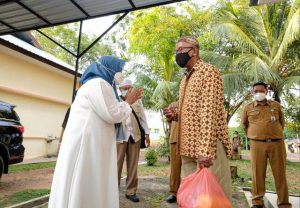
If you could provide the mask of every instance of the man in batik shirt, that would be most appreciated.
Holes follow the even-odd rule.
[[[181,80],[179,95],[179,128],[178,151],[180,153],[182,161],[182,166],[181,173],[183,178],[197,170],[197,167],[206,167],[211,169],[229,200],[231,200],[231,181],[229,161],[231,154],[231,144],[227,128],[227,124],[225,115],[224,104],[223,85],[220,73],[215,67],[202,61],[199,56],[199,43],[194,37],[181,37],[176,44],[176,63],[181,67],[186,68],[186,76]],[[170,117],[176,114],[174,112]]]

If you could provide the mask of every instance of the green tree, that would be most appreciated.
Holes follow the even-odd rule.
[[[300,107],[299,109],[300,103],[300,99],[299,92],[300,90],[298,85],[298,88],[294,89],[294,93],[287,93],[284,100],[286,101],[286,105],[284,109],[285,123],[286,121],[285,130],[285,137],[288,138],[295,138],[300,136]]]
[[[41,29],[41,31],[56,41],[75,54],[77,53],[77,49],[79,28],[79,23],[72,23],[74,24],[63,25]],[[76,58],[54,43],[38,32],[34,31],[34,34],[42,48],[46,51],[72,66],[75,66],[75,62]],[[99,56],[106,55],[114,55],[114,51],[112,50],[111,46],[100,41],[92,47],[88,52],[81,57],[79,67],[79,71],[83,72],[86,67],[92,62],[97,60]],[[82,33],[81,41],[81,45],[80,52],[81,52],[85,49],[96,39],[96,35],[89,35]]]
[[[300,17],[299,0],[292,1],[294,2],[286,1],[279,3],[257,7],[250,7],[236,1],[232,2],[224,1],[220,1],[216,11],[216,20],[213,27],[214,33],[225,46],[223,48],[224,54],[227,54],[228,50],[234,52],[229,55],[233,58],[233,67],[237,74],[243,73],[248,83],[260,80],[265,80],[270,86],[272,91],[274,91],[274,99],[280,102],[280,97],[284,89],[300,82],[299,61],[299,53],[294,49],[299,49],[300,25]],[[242,90],[245,86],[241,85]]]
[[[174,58],[175,44],[177,39],[183,34],[189,34],[189,20],[186,16],[177,14],[176,12],[176,8],[172,7],[161,7],[159,8],[155,8],[145,11],[139,11],[134,13],[134,18],[130,23],[129,36],[128,34],[130,46],[129,52],[135,55],[141,56],[146,58],[145,64],[149,66],[151,71],[154,75],[153,77],[157,85],[154,91],[152,91],[152,100],[154,104],[151,108],[160,109],[165,107],[170,103],[176,100],[178,96],[178,75],[180,71],[179,67],[175,63]]]

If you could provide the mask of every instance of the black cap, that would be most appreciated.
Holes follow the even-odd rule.
[[[268,89],[268,85],[264,82],[263,81],[259,81],[255,83],[254,83],[252,87],[254,88],[254,87],[258,85],[262,85],[267,89]]]

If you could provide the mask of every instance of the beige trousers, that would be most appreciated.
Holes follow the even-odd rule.
[[[118,183],[120,188],[120,182],[124,161],[126,156],[127,179],[126,177],[126,194],[129,195],[135,195],[137,190],[138,184],[137,170],[139,158],[140,148],[141,141],[140,140],[132,144],[130,141],[121,143],[117,143],[117,150],[118,178]]]
[[[277,204],[279,208],[290,208],[292,207],[289,202],[289,198],[287,182],[286,177],[286,151],[284,141],[280,140],[271,142],[263,142],[259,141],[251,140],[251,146],[250,150],[251,154],[252,172],[252,201],[253,205],[264,205],[263,198],[265,194],[265,183],[267,163],[268,159],[270,164],[274,178],[277,193],[278,197]]]
[[[231,202],[232,195],[231,184],[231,174],[230,170],[229,159],[227,158],[223,144],[219,141],[217,141],[217,156],[216,160],[213,161],[213,166],[209,168],[212,173],[214,174],[218,182],[222,188],[225,194]],[[183,178],[191,174],[197,170],[198,165],[196,160],[192,158],[184,156],[182,156],[182,176]]]
[[[175,143],[171,143],[170,146],[170,180],[169,184],[170,188],[170,194],[174,195],[175,197],[177,194],[177,192],[180,184],[181,178],[181,158],[179,154],[177,154],[177,144]]]

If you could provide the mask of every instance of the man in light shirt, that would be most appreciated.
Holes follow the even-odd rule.
[[[138,165],[141,142],[141,133],[138,122],[142,126],[145,131],[146,138],[145,142],[147,147],[150,145],[149,130],[142,102],[140,99],[131,105],[132,111],[131,115],[122,123],[124,131],[125,137],[123,141],[118,141],[117,144],[118,173],[118,181],[120,187],[120,182],[125,156],[126,158],[127,177],[126,180],[126,198],[133,202],[139,202],[139,198],[136,194],[138,184],[137,169]],[[127,92],[132,90],[132,81],[128,79],[124,79],[122,83],[118,86],[121,93],[121,98],[126,100]],[[136,115],[135,117],[134,112]],[[138,119],[137,121],[136,116]]]

